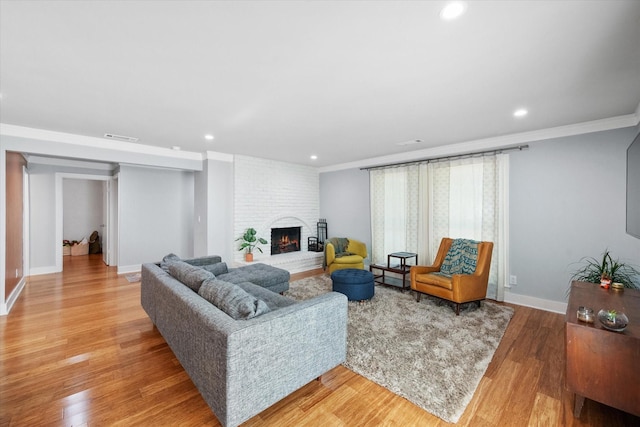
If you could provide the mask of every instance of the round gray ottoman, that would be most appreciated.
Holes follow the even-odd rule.
[[[374,295],[374,275],[369,271],[357,269],[343,269],[334,271],[331,275],[332,283],[332,290],[338,292],[342,293],[347,296],[349,301],[361,301],[371,299]]]

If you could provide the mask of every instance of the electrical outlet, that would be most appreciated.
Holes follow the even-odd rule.
[[[509,285],[517,285],[517,276],[515,275],[510,275]]]

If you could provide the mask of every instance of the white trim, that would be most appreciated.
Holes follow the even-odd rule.
[[[2,246],[3,254],[0,258],[0,314],[6,313],[5,285],[6,279],[6,254],[5,256],[6,246],[6,186],[5,182],[6,178],[6,149],[0,145],[0,175],[2,178],[2,185],[0,185],[0,243]]]
[[[319,173],[337,171],[346,169],[359,168],[410,161],[418,159],[452,155],[471,152],[496,149],[531,142],[590,133],[634,126],[638,125],[640,118],[640,113],[631,114],[610,118],[534,131],[519,133],[497,137],[468,141],[455,144],[445,145],[427,149],[407,152],[357,161],[319,168]]]
[[[57,266],[45,266],[43,267],[38,267],[30,268],[29,272],[29,276],[33,276],[40,275],[56,273],[60,272],[60,271]]]
[[[49,157],[37,156],[25,154],[26,159],[29,164],[39,164],[56,166],[69,167],[82,168],[106,171],[112,171],[116,169],[118,165],[114,163],[109,163],[85,161],[63,158]]]
[[[203,156],[203,160],[215,160],[227,162],[233,162],[234,160],[234,156],[233,154],[223,153],[211,151],[206,151]]]
[[[23,262],[22,264],[23,278],[26,277],[30,267],[30,231],[31,227],[30,218],[30,178],[27,167],[23,167],[23,237],[22,235],[23,243]]]
[[[523,306],[530,307],[546,311],[562,314],[566,314],[567,303],[565,303],[533,297],[525,295],[515,294],[506,289],[504,302],[510,303]]]
[[[26,280],[24,276],[23,276],[7,299],[6,304],[0,305],[0,315],[7,315],[10,311],[14,304],[17,300],[24,288],[26,284]]]
[[[60,132],[0,123],[0,134],[10,136],[40,140],[50,141],[54,141],[67,144],[87,146],[94,148],[106,149],[162,156],[167,157],[194,160],[202,160],[202,155],[198,153],[186,151],[177,151],[168,147],[166,148],[138,143],[132,143],[109,139]]]
[[[149,145],[123,142],[85,136],[15,126],[0,123],[0,133],[4,150],[15,151],[26,154],[56,157],[61,157],[83,161],[92,160],[103,163],[146,165],[178,170],[198,171],[202,170],[202,154],[185,151],[180,151]]]
[[[141,264],[134,264],[136,265],[121,266],[117,266],[117,273],[118,275],[132,273],[141,271]]]

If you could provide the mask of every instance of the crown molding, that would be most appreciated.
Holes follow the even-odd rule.
[[[337,171],[347,169],[373,167],[388,164],[406,162],[414,160],[461,154],[472,152],[504,148],[515,145],[558,138],[628,127],[637,126],[640,120],[640,104],[636,113],[610,118],[551,128],[496,137],[475,140],[425,149],[401,153],[319,168],[320,173]]]

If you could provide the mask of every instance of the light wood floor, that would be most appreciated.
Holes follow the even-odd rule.
[[[139,305],[140,286],[117,275],[114,268],[104,266],[99,255],[65,257],[63,273],[31,277],[8,317],[0,317],[0,426],[98,426],[105,425],[194,426],[219,424],[159,333]],[[623,426],[640,425],[639,419],[587,399],[580,420],[572,417],[572,398],[564,389],[563,316],[516,305],[515,314],[497,351],[471,402],[457,425],[464,426]],[[370,381],[342,367],[337,367],[247,422],[246,426],[442,426],[449,425]],[[306,275],[295,275],[294,280]]]

